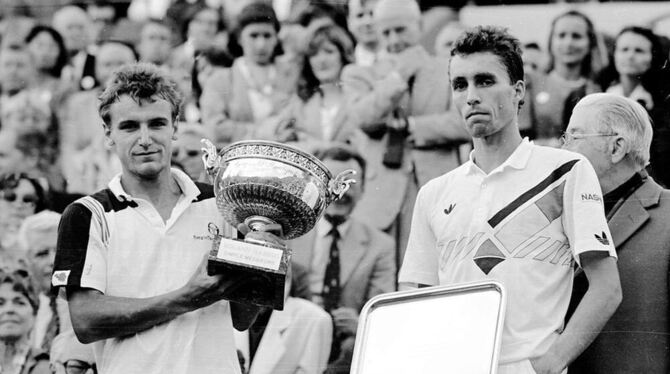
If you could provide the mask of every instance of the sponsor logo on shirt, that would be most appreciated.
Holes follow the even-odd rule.
[[[213,240],[219,235],[220,231],[220,230],[217,225],[212,222],[211,221],[208,225],[208,231],[209,235],[198,235],[194,234],[192,239],[199,240]]]
[[[608,238],[605,232],[603,231],[600,236],[597,234],[594,235],[595,237],[598,241],[599,242],[604,245],[609,245],[610,243]]]
[[[599,203],[602,203],[602,199],[599,194],[584,193],[582,194],[581,195],[581,200],[585,202],[587,201],[591,201]]]
[[[69,276],[71,272],[70,270],[65,270],[63,271],[55,271],[52,276],[52,285],[55,286],[63,286],[67,285],[67,283]]]
[[[444,212],[447,216],[448,215],[452,212],[455,207],[455,204],[450,204],[446,209],[445,207]]]

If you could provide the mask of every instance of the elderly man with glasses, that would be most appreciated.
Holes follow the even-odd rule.
[[[669,287],[670,241],[667,219],[670,215],[670,191],[664,189],[645,173],[645,168],[649,163],[652,126],[646,111],[641,105],[630,99],[610,94],[593,94],[582,99],[575,108],[564,137],[564,148],[581,153],[588,158],[594,167],[604,194],[603,202],[613,242],[617,250],[623,301],[591,346],[570,366],[570,373],[670,373],[670,340],[668,294]],[[577,272],[572,303],[579,300],[589,283],[583,273]],[[588,201],[590,195],[581,197]]]

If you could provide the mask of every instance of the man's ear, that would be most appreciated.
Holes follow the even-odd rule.
[[[620,136],[616,136],[614,142],[612,142],[611,155],[610,155],[612,163],[616,164],[620,162],[625,158],[628,153],[629,146],[628,141],[624,138]]]
[[[105,139],[105,143],[110,147],[114,145],[114,141],[112,140],[110,136],[111,134],[111,126],[108,125],[103,122],[102,125],[104,133]]]
[[[519,80],[514,84],[515,94],[515,98],[520,102],[524,100],[526,90],[525,83],[523,80]]]

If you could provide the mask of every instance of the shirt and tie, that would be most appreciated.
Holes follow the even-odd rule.
[[[311,291],[314,296],[314,301],[321,305],[328,311],[335,309],[339,306],[340,287],[339,278],[340,270],[339,247],[350,226],[350,221],[345,221],[339,224],[334,225],[324,218],[319,221],[316,228],[317,234],[309,277]]]

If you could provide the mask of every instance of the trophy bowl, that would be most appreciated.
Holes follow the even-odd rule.
[[[334,177],[321,161],[314,156],[297,148],[277,142],[255,140],[235,142],[218,152],[210,141],[203,139],[203,163],[212,182],[218,210],[227,222],[236,228],[243,223],[254,231],[267,231],[267,227],[282,227],[278,235],[285,240],[297,238],[312,229],[330,203],[343,195],[354,180],[349,177],[355,172],[346,171]],[[276,308],[283,304],[283,282],[291,253],[289,248],[277,248],[265,243],[242,243],[224,239],[217,245],[216,258],[210,255],[210,274],[222,271],[215,269],[223,264],[227,265],[226,270],[230,271],[233,264],[239,272],[241,267],[255,273],[275,278],[269,288],[276,288],[272,301],[259,297],[246,301],[259,305],[270,305]],[[279,282],[282,289],[279,296]]]

